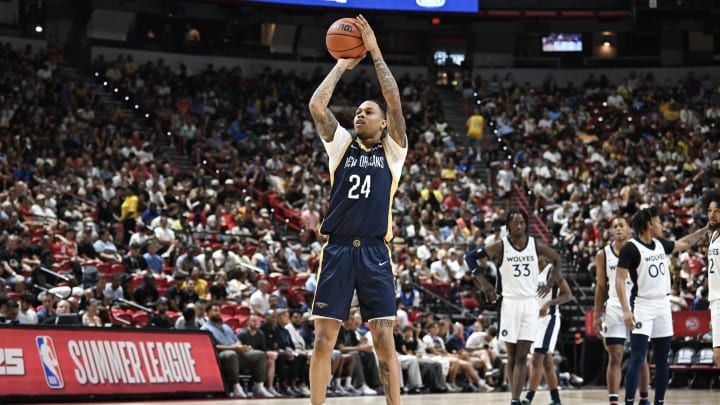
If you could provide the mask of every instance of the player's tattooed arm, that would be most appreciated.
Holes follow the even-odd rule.
[[[708,230],[708,225],[692,233],[687,235],[680,239],[675,242],[675,246],[673,252],[677,252],[684,251],[695,245],[697,243],[702,239],[707,236]]]
[[[338,125],[338,121],[328,106],[335,88],[346,68],[340,64],[336,64],[314,92],[309,103],[309,109],[321,138],[327,142],[331,142],[334,138],[334,134]]]

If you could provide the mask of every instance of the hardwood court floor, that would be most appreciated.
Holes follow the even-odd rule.
[[[498,393],[404,395],[401,402],[405,405],[447,405],[510,404],[510,393]],[[185,404],[214,405],[246,404],[251,405],[309,405],[309,398],[288,399],[284,398],[258,400],[236,399],[194,400],[151,401],[137,402],[121,402],[117,403],[103,402],[104,404],[131,405],[148,405],[168,402]],[[708,405],[720,403],[720,390],[704,390],[672,389],[667,392],[665,403],[669,405]],[[579,390],[565,390],[560,392],[562,403],[568,405],[607,405],[607,391],[600,389],[581,389]],[[385,402],[383,397],[377,396],[370,397],[356,397],[330,398],[326,399],[326,405],[377,405]],[[533,401],[534,405],[545,405],[550,402],[549,391],[539,391]],[[650,398],[652,402],[653,396],[651,391]],[[621,393],[621,402],[623,397]]]

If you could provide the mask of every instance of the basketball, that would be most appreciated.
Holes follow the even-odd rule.
[[[364,55],[366,51],[361,34],[353,18],[342,18],[332,23],[326,34],[326,46],[329,53],[336,59],[345,58],[356,58]]]

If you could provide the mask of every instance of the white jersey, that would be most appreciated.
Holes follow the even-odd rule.
[[[502,237],[503,249],[503,258],[499,270],[503,297],[524,298],[531,298],[536,297],[539,280],[539,272],[538,256],[536,251],[535,240],[532,236],[528,236],[526,245],[523,249],[519,251],[514,248],[507,237]]]
[[[553,299],[557,298],[559,294],[559,286],[552,286],[550,292],[543,297],[537,296],[536,294],[536,299],[538,303],[538,307],[540,308],[544,305],[549,302]],[[545,285],[548,281],[551,269],[553,268],[553,264],[547,264],[540,272],[538,276],[540,286],[541,285]],[[560,311],[558,310],[557,305],[552,305],[554,306],[549,307],[547,315],[554,315],[558,317],[560,316]]]
[[[620,307],[621,305],[617,295],[617,292],[615,287],[616,277],[616,271],[619,257],[612,247],[612,244],[608,244],[603,249],[605,260],[605,271],[607,280],[608,292],[608,300],[605,306],[613,306]],[[629,273],[626,279],[626,298],[629,302],[632,284]]]
[[[630,276],[634,284],[631,295],[631,302],[635,302],[636,298],[643,301],[654,300],[660,300],[667,301],[667,296],[670,292],[671,284],[671,278],[666,253],[663,244],[656,238],[652,238],[653,248],[648,247],[638,240],[634,238],[629,241],[634,244],[640,253],[640,263],[636,269],[629,269]]]
[[[714,231],[712,234],[710,243],[708,247],[708,283],[709,291],[708,300],[712,302],[712,301],[720,299],[720,232]]]

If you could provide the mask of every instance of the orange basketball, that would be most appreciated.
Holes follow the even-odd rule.
[[[355,19],[351,18],[342,18],[332,23],[326,34],[326,46],[329,53],[336,59],[343,58],[356,58],[365,54],[366,50],[359,30],[355,23]]]

